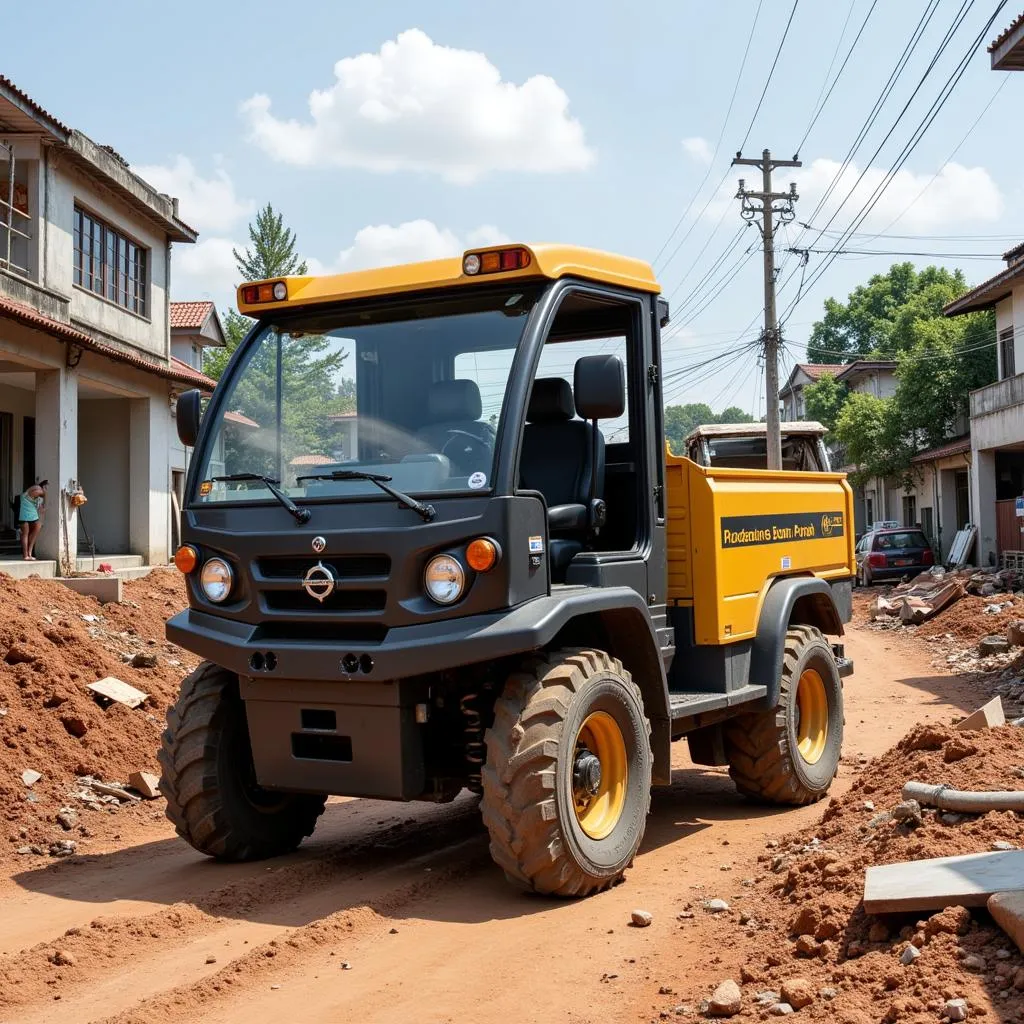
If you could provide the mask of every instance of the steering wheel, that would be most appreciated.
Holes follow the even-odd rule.
[[[474,468],[489,469],[493,458],[493,445],[467,431],[455,428],[450,428],[445,432],[450,436],[441,447],[441,454],[447,457],[448,449],[458,443],[464,446],[462,452],[453,461],[460,470],[466,469],[468,473]]]

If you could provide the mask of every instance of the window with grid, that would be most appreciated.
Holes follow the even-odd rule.
[[[999,332],[999,338],[1001,379],[1005,379],[1015,375],[1014,328],[1008,327]]]
[[[74,212],[74,257],[73,276],[74,284],[142,316],[147,315],[147,273],[148,251],[76,205]]]

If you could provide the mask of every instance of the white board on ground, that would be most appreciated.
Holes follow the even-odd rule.
[[[136,708],[148,698],[147,694],[114,677],[106,677],[96,682],[88,684],[87,688],[92,692],[112,701],[123,704],[131,708]]]
[[[969,716],[956,726],[957,730],[964,731],[978,731],[1005,725],[1006,721],[1001,699],[998,695]]]
[[[897,913],[927,910],[937,911],[949,906],[984,907],[992,894],[1024,887],[1024,851],[1016,850],[899,863],[868,868],[865,876],[864,909],[869,914]]]

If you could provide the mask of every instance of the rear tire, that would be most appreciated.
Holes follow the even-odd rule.
[[[494,724],[486,733],[488,757],[483,773],[482,815],[490,834],[490,853],[512,883],[530,891],[565,897],[582,897],[615,884],[631,864],[642,839],[649,809],[652,766],[650,731],[639,690],[619,661],[600,651],[571,649],[554,652],[546,660],[534,659],[509,678],[495,708]]]
[[[256,782],[244,704],[239,695],[237,676],[218,666],[205,662],[183,682],[177,702],[169,709],[158,758],[162,768],[161,791],[166,798],[166,814],[180,836],[201,853],[226,861],[256,860],[291,852],[311,833],[326,804],[325,795],[278,793],[262,789]]]
[[[837,772],[841,753],[844,722],[842,684],[831,646],[815,627],[793,626],[786,635],[778,706],[774,710],[743,714],[724,724],[724,735],[731,776],[741,793],[755,800],[779,804],[804,805],[825,797]]]

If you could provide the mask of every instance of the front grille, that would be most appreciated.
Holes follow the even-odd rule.
[[[249,642],[254,645],[296,642],[320,642],[334,644],[347,644],[356,647],[378,645],[384,641],[388,633],[388,627],[381,623],[344,623],[321,621],[298,620],[281,622],[266,622],[257,627]]]
[[[386,590],[335,590],[322,602],[312,597],[302,588],[287,591],[264,591],[264,600],[268,611],[349,612],[376,612],[383,611],[386,605],[387,594]]]
[[[319,556],[265,556],[258,559],[257,564],[259,573],[266,579],[292,579],[301,580],[312,566],[320,562],[331,571],[337,579],[365,578],[385,578],[390,574],[391,561],[388,555],[328,555]]]

